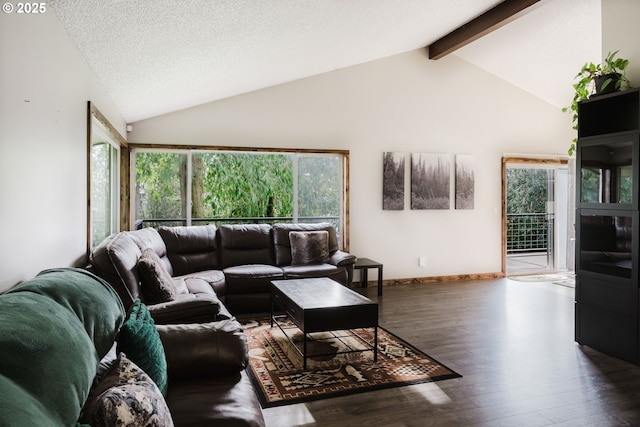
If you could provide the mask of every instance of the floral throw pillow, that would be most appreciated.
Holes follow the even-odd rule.
[[[79,422],[89,424],[93,427],[140,427],[144,426],[155,427],[173,427],[173,422],[167,404],[155,383],[150,379],[148,375],[126,357],[124,353],[120,353],[116,361],[97,384],[93,386],[79,418]]]

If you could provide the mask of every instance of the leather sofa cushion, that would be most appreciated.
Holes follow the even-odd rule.
[[[224,271],[227,288],[227,295],[232,294],[238,294],[258,292],[270,292],[270,281],[275,280],[284,279],[284,274],[282,269],[271,265],[253,264],[243,265],[225,268]]]
[[[172,265],[173,269],[173,275],[180,276],[204,270],[212,270],[218,268],[216,232],[215,225],[198,226],[160,227],[158,231],[166,245],[168,258]]]
[[[233,266],[249,264],[274,264],[271,237],[271,226],[268,224],[235,224],[231,225],[221,225],[218,229],[219,240],[220,262],[222,268]]]
[[[126,232],[122,232],[111,236],[106,239],[93,249],[90,255],[90,260],[94,271],[98,275],[109,282],[114,288],[120,297],[126,309],[130,307],[137,298],[140,298],[139,279],[137,268],[137,262],[141,254],[141,250]]]
[[[152,249],[158,256],[161,260],[161,262],[164,267],[172,277],[174,274],[172,265],[167,256],[167,249],[164,241],[157,230],[153,228],[144,228],[139,230],[125,232],[136,244],[139,248],[141,252],[148,248]]]
[[[346,284],[346,270],[344,267],[340,267],[329,264],[314,264],[312,265],[295,265],[282,267],[285,274],[285,279],[311,278],[322,277],[328,277],[341,283]]]
[[[176,278],[172,278],[176,291],[177,294],[184,294],[189,293],[189,289],[184,278],[180,277],[174,277]]]
[[[184,280],[189,293],[214,293],[219,297],[223,297],[226,293],[226,283],[224,273],[220,270],[205,270],[184,275],[173,279],[179,279]]]
[[[205,377],[238,372],[246,368],[248,361],[248,354],[247,339],[239,322],[233,318],[219,321],[194,324],[181,324],[157,325],[157,329],[164,347],[169,371],[170,385],[177,380]]]
[[[271,306],[271,301],[270,286],[268,292],[263,290],[259,292],[252,293],[234,294],[227,295],[225,298],[224,305],[226,307],[235,314],[250,314],[254,315],[257,313],[262,313],[268,316]]]
[[[256,395],[246,370],[235,373],[213,377],[195,378],[190,380],[176,381],[172,382],[166,399],[174,422],[176,426],[187,427],[217,426],[234,427],[244,426],[251,427],[257,427],[265,425],[258,399],[248,397]]]
[[[193,323],[208,322],[216,320],[222,316],[229,317],[229,315],[217,296],[213,292],[209,293],[190,293],[177,295],[176,300],[170,302],[151,305],[148,308],[156,324],[179,323]]]
[[[316,224],[275,224],[272,226],[275,257],[275,265],[280,266],[290,265],[292,263],[290,233],[292,231],[319,231],[324,230],[329,233],[328,239],[329,252],[332,253],[339,249],[336,232],[334,226],[330,223],[320,223]]]

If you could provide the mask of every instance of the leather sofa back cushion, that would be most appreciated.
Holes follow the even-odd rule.
[[[165,243],[167,251],[167,255],[173,269],[173,276],[179,276],[201,271],[218,269],[216,233],[215,225],[200,226],[161,227],[157,230]]]
[[[236,319],[226,319],[220,321],[201,323],[156,325],[165,350],[169,375],[172,381],[179,380],[209,377],[222,374],[227,375],[234,372],[239,372],[247,368],[248,358],[247,338],[241,326]]]
[[[320,223],[316,224],[273,224],[273,234],[276,266],[284,266],[291,265],[292,262],[290,236],[289,235],[291,231],[317,231],[326,230],[328,233],[328,245],[329,253],[333,253],[339,249],[338,245],[336,232],[334,226],[330,223]]]
[[[149,227],[138,230],[126,232],[127,235],[134,241],[141,251],[150,248],[157,254],[166,270],[173,276],[174,274],[171,264],[167,256],[167,249],[164,241],[156,229]]]
[[[273,259],[271,237],[271,227],[267,224],[247,224],[245,225],[235,224],[233,225],[221,225],[218,229],[219,240],[220,260],[222,268],[239,265],[254,264],[264,264],[273,265],[274,261]]]
[[[91,251],[90,260],[92,265],[96,273],[110,283],[118,293],[127,309],[135,299],[140,297],[139,280],[137,269],[137,262],[141,254],[141,251],[137,244],[129,236],[130,233],[119,233],[108,238]]]

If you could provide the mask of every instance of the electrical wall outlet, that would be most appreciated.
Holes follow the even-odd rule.
[[[419,266],[424,267],[427,265],[427,257],[423,256],[421,257],[419,257]]]

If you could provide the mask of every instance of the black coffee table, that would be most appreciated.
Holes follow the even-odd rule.
[[[369,342],[356,335],[366,346],[366,350],[352,350],[348,351],[374,351],[374,360],[377,360],[377,343],[378,307],[377,303],[328,278],[310,278],[306,279],[276,280],[271,282],[272,292],[271,325],[277,324],[293,346],[303,356],[303,369],[306,369],[308,356],[315,356],[307,354],[307,339],[309,333],[344,330],[350,330],[358,328],[374,328],[374,343]],[[280,308],[285,314],[303,333],[303,347],[301,351],[285,331],[275,314],[276,307]]]

